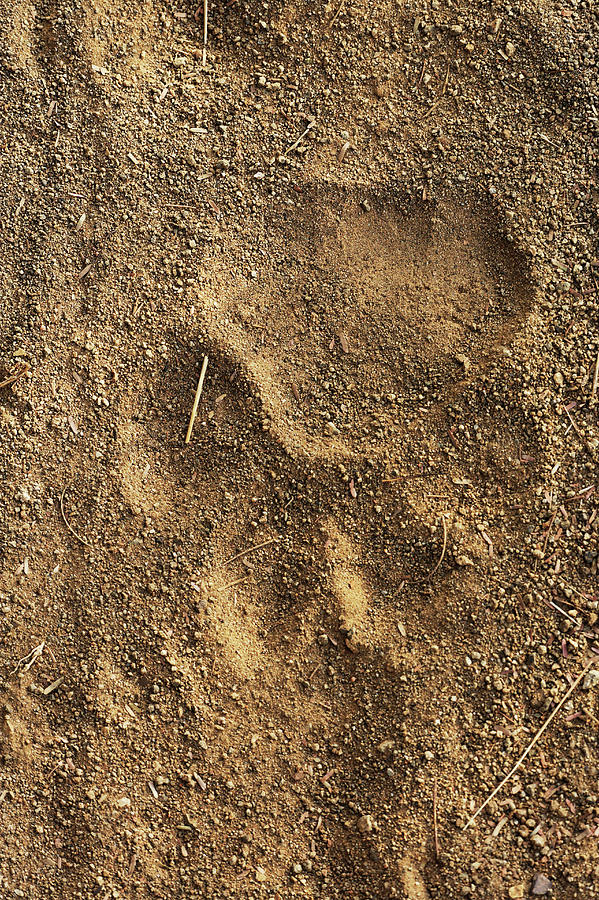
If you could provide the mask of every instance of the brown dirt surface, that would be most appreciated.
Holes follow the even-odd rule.
[[[203,64],[203,6],[188,0],[0,0],[0,222],[2,254],[0,312],[0,897],[63,900],[170,898],[433,900],[440,898],[599,897],[599,686],[597,461],[599,449],[599,17],[594,0],[463,0],[210,3],[206,60]],[[464,828],[589,663],[589,671],[520,768],[468,828]],[[190,443],[184,439],[204,356],[208,369]]]

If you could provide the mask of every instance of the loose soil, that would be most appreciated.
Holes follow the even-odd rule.
[[[557,896],[567,899],[599,897],[599,684],[597,479],[599,387],[598,13],[589,0],[468,2],[213,3],[203,64],[203,7],[185,0],[0,0],[0,225],[3,267],[0,272],[0,896],[8,898],[255,898],[259,900]],[[465,823],[506,774],[588,662],[592,667],[518,771],[467,829]],[[208,368],[190,444],[184,440],[204,356]]]

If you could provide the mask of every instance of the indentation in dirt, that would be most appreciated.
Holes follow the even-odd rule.
[[[155,5],[146,0],[133,6],[127,4],[99,2],[84,4],[81,19],[82,44],[90,62],[96,68],[92,70],[94,79],[102,84],[106,74],[97,70],[105,67],[113,72],[116,67],[128,75],[137,75],[154,79],[156,75],[153,51],[154,42],[153,33],[158,27]]]
[[[325,545],[327,558],[331,569],[332,590],[338,605],[338,622],[336,623],[347,636],[349,647],[372,646],[373,640],[370,612],[372,606],[369,588],[358,569],[357,554],[348,535],[340,533],[333,523],[328,524]]]
[[[206,320],[216,333],[225,328],[231,352],[243,358],[273,421],[273,431],[286,447],[315,456],[328,456],[332,453],[377,452],[376,423],[371,410],[379,403],[398,418],[417,409],[425,398],[442,405],[486,367],[502,346],[508,345],[530,310],[534,295],[524,256],[511,246],[491,208],[458,198],[410,205],[390,193],[351,193],[322,185],[307,187],[298,203],[274,220],[284,223],[271,232],[262,267],[247,278],[231,279],[226,263],[200,297]]]
[[[422,875],[410,860],[404,860],[402,863],[402,876],[403,886],[407,900],[429,900],[430,896]]]
[[[204,504],[210,495],[218,503],[226,489],[234,489],[235,472],[214,481],[215,473],[227,472],[225,455],[232,452],[247,453],[250,439],[257,453],[256,434],[260,404],[255,391],[245,375],[214,342],[200,347],[184,346],[175,358],[167,357],[159,361],[159,376],[148,377],[142,372],[124,385],[120,405],[121,416],[117,439],[118,475],[122,495],[132,506],[149,515],[178,511],[184,516],[193,515],[196,494]],[[190,445],[184,443],[202,359],[206,352],[210,358]]]
[[[43,716],[39,715],[31,696],[19,683],[7,692],[0,701],[0,749],[4,767],[7,761],[13,764],[27,768],[31,768],[39,764],[41,747],[49,735]]]
[[[11,4],[7,10],[8,14],[1,32],[5,51],[10,59],[10,67],[15,69],[26,70],[30,68],[35,69],[35,60],[32,48],[31,37],[36,16],[36,10],[33,3],[25,2],[21,4]]]

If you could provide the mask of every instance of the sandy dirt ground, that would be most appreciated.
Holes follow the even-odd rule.
[[[204,7],[188,0],[0,0],[0,897],[39,900],[222,898],[354,900],[554,897],[599,898],[599,687],[597,462],[599,450],[599,15],[591,0],[248,2],[210,2],[204,48]],[[469,823],[550,717],[549,725],[511,778]],[[207,372],[189,444],[184,442],[203,360]]]

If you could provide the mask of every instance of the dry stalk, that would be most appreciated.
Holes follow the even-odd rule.
[[[201,396],[206,372],[208,361],[208,356],[206,355],[203,360],[203,363],[197,387],[193,406],[187,431],[185,441],[185,445],[190,442],[192,432],[198,409],[199,403]]]
[[[592,658],[587,664],[544,723],[530,742],[516,763],[510,771],[470,818],[467,823],[463,826],[463,830],[468,829],[482,811],[517,771],[564,704],[572,694],[596,660]]]

